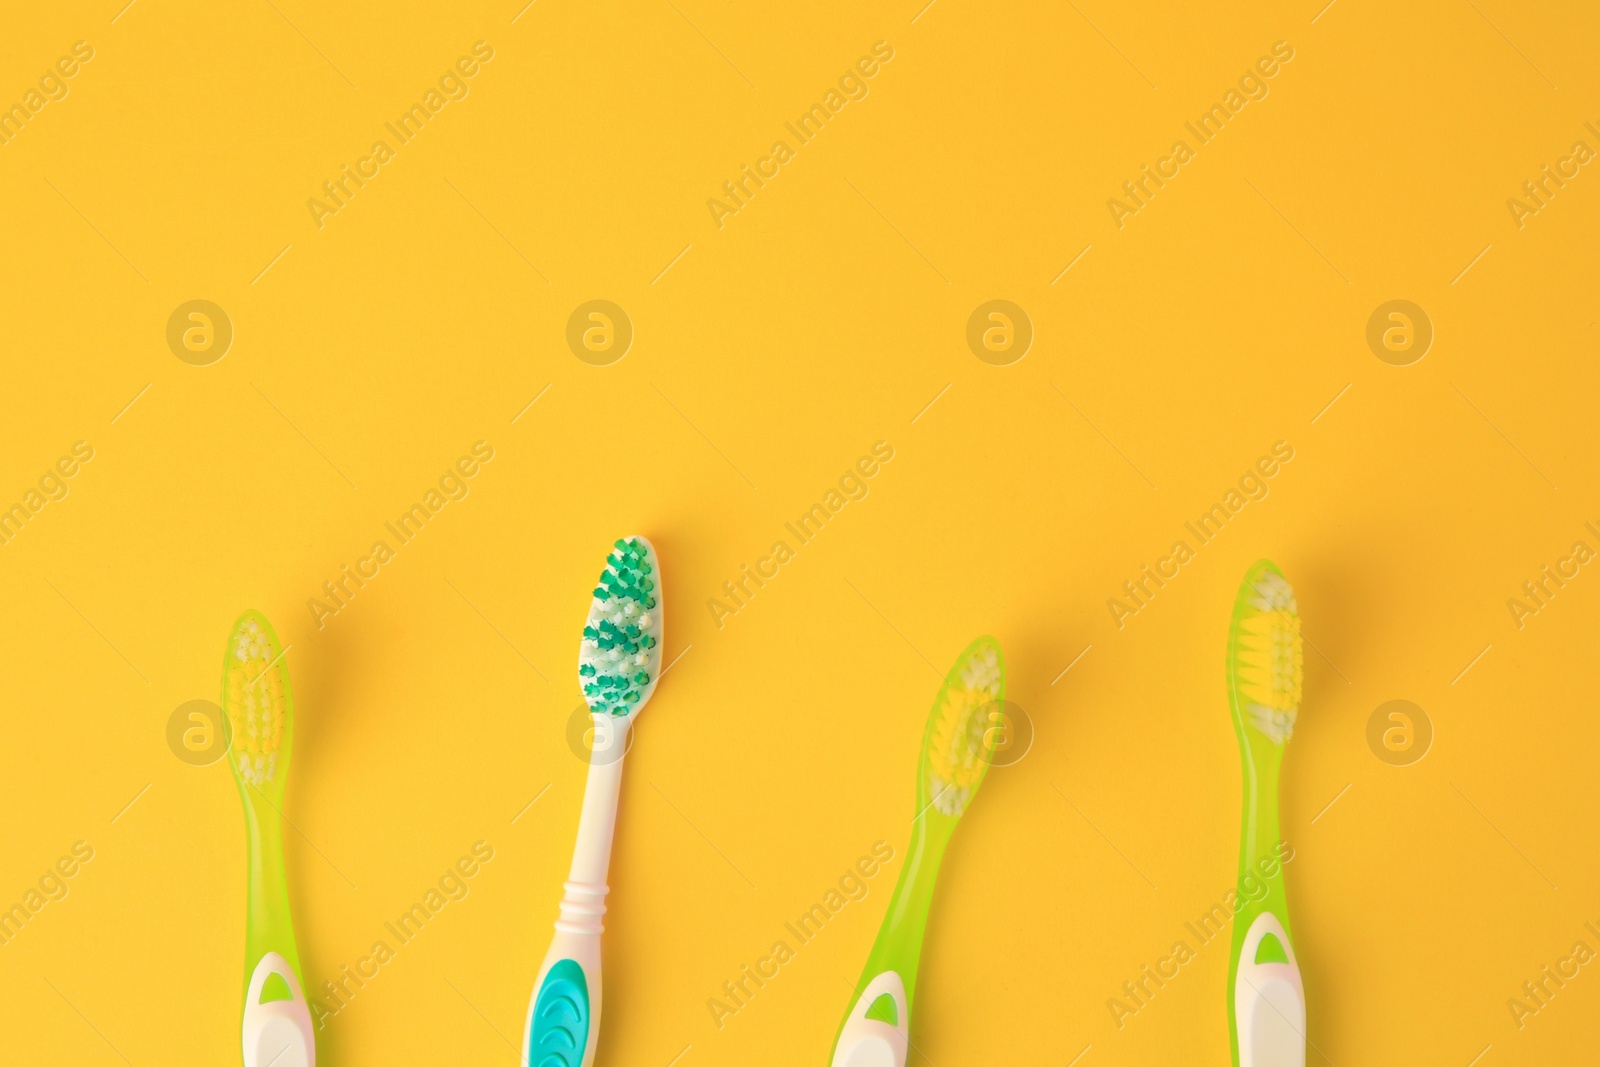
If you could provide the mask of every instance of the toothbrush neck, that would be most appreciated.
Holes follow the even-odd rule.
[[[245,805],[249,869],[248,873],[246,971],[247,983],[256,963],[270,950],[283,956],[298,974],[299,963],[293,935],[282,845],[281,816],[269,801],[250,787],[242,786],[246,801]]]
[[[613,757],[600,750],[592,755],[585,788],[581,817],[568,880],[564,884],[559,917],[554,925],[559,934],[575,935],[597,939],[602,932],[608,892],[607,878],[622,776],[624,748],[619,748]],[[615,740],[625,747],[626,736],[618,736]]]
[[[899,974],[905,988],[908,1014],[913,1001],[925,925],[943,856],[953,829],[953,821],[930,808],[916,819],[902,869],[889,905],[888,912],[868,962],[864,979],[891,969]]]
[[[1244,780],[1244,806],[1246,817],[1244,821],[1243,856],[1252,859],[1271,852],[1279,843],[1279,822],[1278,799],[1282,749],[1265,753],[1252,751],[1252,757],[1247,765]]]
[[[1246,919],[1235,932],[1238,937],[1251,919],[1263,911],[1272,911],[1288,929],[1287,900],[1278,849],[1281,841],[1278,802],[1280,773],[1283,749],[1265,742],[1258,742],[1249,746],[1244,767],[1242,831],[1239,874],[1241,903],[1240,915]],[[1246,897],[1246,878],[1253,892]]]
[[[596,887],[603,894],[608,873],[622,778],[624,759],[620,756],[591,760],[586,781],[578,835],[568,881]],[[618,738],[619,743],[626,744],[626,738]]]

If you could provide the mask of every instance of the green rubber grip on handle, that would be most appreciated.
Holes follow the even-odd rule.
[[[523,1067],[580,1067],[584,1060],[590,1027],[590,1010],[587,978],[580,964],[571,959],[562,959],[553,965],[545,975],[530,1011]]]

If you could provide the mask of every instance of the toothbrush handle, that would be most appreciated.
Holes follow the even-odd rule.
[[[931,910],[938,872],[956,822],[931,808],[923,812],[915,821],[903,865],[882,924],[856,988],[858,999],[878,975],[892,973],[898,975],[901,984],[897,992],[905,1007],[901,1015],[909,1016],[914,998],[925,929]]]
[[[1304,989],[1290,932],[1283,864],[1286,845],[1280,838],[1277,802],[1282,748],[1252,736],[1244,758],[1244,798],[1238,888],[1239,904],[1235,913],[1229,974],[1230,1037],[1236,1067],[1304,1067],[1307,1041]]]
[[[248,787],[241,784],[246,821],[248,864],[245,982],[247,992],[260,960],[270,953],[276,953],[287,961],[293,970],[298,971],[299,964],[289,902],[282,844],[282,827],[279,812],[263,797],[258,806]]]
[[[244,1005],[241,1018],[241,1049],[244,1067],[314,1067],[316,1059],[314,1028],[299,976],[299,964],[288,898],[278,811],[263,796],[263,808],[258,808],[245,785],[241,784],[245,805],[249,870],[248,879]],[[265,986],[275,974],[279,980],[270,991]],[[264,993],[273,997],[263,1002]]]
[[[905,1067],[909,1037],[909,1025],[924,933],[940,864],[955,822],[929,807],[915,819],[912,838],[884,920],[835,1041],[830,1067]]]
[[[909,1038],[909,1009],[904,981],[898,972],[889,969],[865,981],[842,1026],[835,1045],[829,1067],[906,1067]]]
[[[245,1067],[315,1067],[316,1057],[314,1030],[307,1002],[295,971],[281,955],[269,951],[255,963],[247,990],[241,1030],[241,1049]],[[289,998],[262,1000],[267,981],[274,976],[278,978],[280,989],[273,991],[275,998],[286,988]]]
[[[627,744],[627,736],[617,726],[603,722],[596,722],[597,737],[601,730],[617,730],[605,750],[595,749],[590,762],[578,832],[568,881],[599,885],[603,896],[608,871],[624,763],[621,751]],[[610,716],[596,715],[596,719],[604,720]]]
[[[1301,975],[1289,935],[1272,911],[1261,911],[1247,928],[1233,978],[1233,1034],[1238,1067],[1304,1067],[1306,1060],[1306,1003]],[[1264,952],[1262,943],[1270,937],[1276,942],[1276,948],[1269,942]]]
[[[601,1007],[601,938],[608,888],[606,884],[622,775],[622,755],[609,755],[597,749],[590,763],[574,854],[551,944],[540,969],[525,1024],[523,1067],[589,1067],[594,1057]],[[619,737],[613,749],[620,753],[626,738]]]

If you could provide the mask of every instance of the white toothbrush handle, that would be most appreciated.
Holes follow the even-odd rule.
[[[1263,912],[1254,919],[1243,940],[1237,971],[1234,996],[1240,1067],[1304,1067],[1306,1060],[1306,1009],[1303,985],[1292,944],[1280,921],[1270,912]],[[1269,936],[1274,937],[1283,949],[1287,962],[1255,962],[1262,941]]]
[[[293,969],[283,957],[275,952],[267,952],[255,966],[247,993],[242,1022],[242,1054],[245,1067],[315,1067],[315,1043],[313,1026],[305,997]],[[277,974],[287,986],[292,999],[262,1002],[261,998],[266,981],[273,974]]]
[[[613,730],[604,752],[598,743],[591,758],[574,854],[551,944],[543,961],[528,1010],[524,1034],[523,1061],[525,1067],[589,1067],[594,1057],[601,1009],[601,938],[608,888],[606,884],[621,782],[628,723],[607,722],[609,715],[595,715],[596,737]]]
[[[863,989],[846,1020],[838,1037],[830,1067],[904,1067],[907,1061],[909,1014],[903,980],[897,972],[890,970],[877,975]],[[893,1022],[880,1017],[868,1018],[868,1012],[879,999],[888,995],[894,1006],[892,1010]]]

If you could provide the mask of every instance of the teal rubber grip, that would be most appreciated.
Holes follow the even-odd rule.
[[[587,979],[580,964],[571,959],[562,959],[550,968],[540,986],[531,1020],[526,1067],[580,1067],[583,1060],[590,1027],[590,1010]]]

